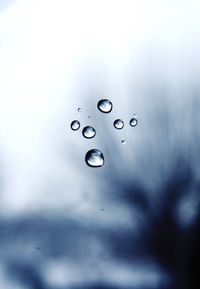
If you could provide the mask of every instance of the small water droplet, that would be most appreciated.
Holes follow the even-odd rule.
[[[100,150],[96,149],[93,149],[91,150],[86,153],[85,160],[86,164],[91,167],[99,167],[103,166],[104,162],[104,158],[103,154]]]
[[[102,112],[104,113],[108,113],[111,112],[113,106],[111,101],[107,99],[103,99],[99,101],[97,105],[98,109]]]
[[[121,143],[124,144],[126,143],[125,140],[122,140]]]
[[[124,126],[124,122],[120,119],[116,119],[113,124],[115,128],[120,129],[122,129]]]
[[[101,211],[104,211],[104,208],[101,208]]]
[[[83,111],[82,110],[79,106],[78,111],[79,112]]]
[[[88,118],[89,120],[91,117],[91,115],[89,115]]]
[[[138,123],[138,121],[135,117],[131,119],[130,122],[129,122],[132,127],[135,127]]]
[[[87,126],[83,128],[82,133],[85,138],[93,138],[96,134],[96,132],[94,128],[90,126]]]
[[[80,122],[78,120],[74,120],[71,124],[71,129],[75,131],[79,129],[80,127]]]

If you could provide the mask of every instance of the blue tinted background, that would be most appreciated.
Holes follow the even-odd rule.
[[[199,229],[200,225],[199,202],[199,75],[200,53],[199,32],[199,1],[75,1],[17,0],[0,2],[0,287],[8,289],[31,288],[38,289],[121,288],[125,289],[176,288],[199,289]],[[86,151],[96,147],[104,153],[105,165],[98,169],[89,168],[84,161]],[[76,132],[71,131],[70,122],[77,118],[82,126],[93,125],[98,133],[93,140],[84,139],[80,130]],[[102,114],[96,109],[97,102],[104,97],[109,98],[113,104],[112,114]],[[113,122],[116,118],[122,118],[126,126],[120,131],[114,129]],[[128,123],[136,112],[139,126],[131,128]],[[121,145],[121,140],[125,140],[126,144]],[[82,108],[81,114],[76,110]]]

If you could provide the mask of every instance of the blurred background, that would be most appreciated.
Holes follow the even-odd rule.
[[[199,192],[200,188],[199,141],[200,106],[199,89],[200,63],[200,25],[198,1],[160,0],[106,1],[0,0],[0,287],[7,289],[28,289],[152,289],[199,289],[200,227]],[[101,168],[89,168],[85,162],[85,153],[92,148],[100,149],[104,153],[105,163]],[[104,97],[113,102],[113,112],[104,115],[97,108],[97,102]],[[82,127],[92,124],[97,133],[94,139],[85,139],[82,135]],[[125,125],[121,131],[113,128],[113,120],[121,118]],[[75,118],[81,122],[81,128],[76,132],[71,130],[70,125]],[[136,113],[139,125],[132,127],[128,123]]]

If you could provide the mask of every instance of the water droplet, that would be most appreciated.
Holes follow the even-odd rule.
[[[79,106],[78,111],[79,112],[83,111],[82,110]]]
[[[129,122],[132,127],[135,127],[138,123],[138,121],[135,117],[131,119],[130,122]]]
[[[85,138],[93,138],[96,134],[96,132],[94,128],[90,126],[87,126],[83,128],[82,133]]]
[[[102,112],[104,113],[108,113],[111,112],[113,106],[111,101],[107,99],[103,99],[99,101],[97,105],[98,109]]]
[[[85,160],[86,164],[91,167],[99,167],[103,166],[104,162],[104,158],[103,154],[100,150],[96,149],[93,149],[91,150],[86,153]]]
[[[71,129],[75,131],[79,129],[80,127],[80,122],[78,120],[74,120],[71,124]]]
[[[126,143],[125,140],[122,140],[121,143],[124,144]]]
[[[124,126],[124,122],[120,119],[116,119],[113,124],[115,128],[120,129],[122,129]]]
[[[88,118],[89,120],[91,117],[91,115],[89,115]]]

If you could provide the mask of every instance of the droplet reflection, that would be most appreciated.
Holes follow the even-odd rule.
[[[111,112],[113,106],[111,101],[107,99],[103,99],[99,101],[97,105],[98,109],[102,112],[104,113],[108,113]]]
[[[122,129],[124,126],[124,122],[120,119],[116,119],[113,124],[116,129]]]
[[[74,120],[71,124],[71,129],[75,131],[79,129],[80,127],[80,122],[78,120]]]
[[[131,119],[130,122],[129,122],[132,127],[135,127],[138,123],[138,121],[135,117]]]
[[[86,153],[85,160],[86,164],[91,167],[99,167],[103,166],[104,162],[104,158],[103,154],[100,150],[96,149],[93,149],[91,150]]]
[[[87,126],[83,128],[82,133],[85,138],[93,138],[96,134],[96,132],[94,128],[90,126]]]

